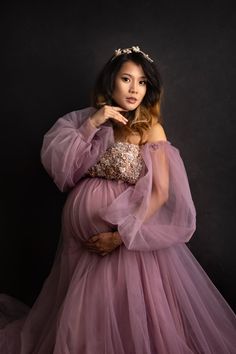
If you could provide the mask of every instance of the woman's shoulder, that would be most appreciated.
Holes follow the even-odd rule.
[[[160,123],[155,123],[148,132],[147,141],[147,143],[154,143],[158,141],[167,141],[167,137],[163,127]]]

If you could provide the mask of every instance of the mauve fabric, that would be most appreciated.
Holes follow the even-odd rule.
[[[69,192],[62,214],[62,226],[60,240],[52,269],[36,301],[31,309],[3,293],[0,297],[0,353],[9,354],[185,354],[193,353],[216,354],[236,354],[236,316],[221,294],[216,288],[186,245],[196,229],[196,213],[190,190],[184,165],[178,149],[168,141],[146,144],[140,148],[144,164],[143,172],[136,185],[130,185],[124,182],[85,176],[88,169],[96,163],[109,146],[114,143],[113,129],[108,122],[96,130],[87,118],[95,111],[91,106],[65,115],[59,119],[45,135],[41,152],[42,163],[60,190]],[[90,253],[82,247],[82,241],[97,233],[114,230],[117,227],[124,244],[105,257]]]

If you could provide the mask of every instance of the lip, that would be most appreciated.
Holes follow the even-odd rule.
[[[137,101],[137,99],[133,97],[127,97],[126,100],[127,101],[132,104],[135,104]]]

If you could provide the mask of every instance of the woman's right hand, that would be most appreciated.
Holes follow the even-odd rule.
[[[127,124],[128,119],[127,119],[119,112],[123,112],[127,111],[120,107],[111,106],[107,105],[104,105],[91,116],[90,119],[92,125],[97,128],[101,125],[105,123],[108,119],[112,119],[122,124]]]
[[[123,242],[120,235],[118,231],[114,231],[116,232],[104,232],[91,236],[88,240],[83,242],[83,246],[90,252],[96,253],[102,256],[104,256],[110,253],[116,249],[117,247],[121,246]]]

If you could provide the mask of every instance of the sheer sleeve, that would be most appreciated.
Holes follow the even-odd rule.
[[[41,151],[41,161],[46,170],[53,179],[55,183],[61,191],[65,191],[73,187],[92,165],[96,163],[99,158],[106,150],[114,138],[111,126],[103,125],[97,129],[91,125],[89,118],[91,114],[96,110],[92,107],[87,108],[69,113],[57,120],[50,130],[45,134]]]
[[[192,199],[185,167],[178,149],[172,146],[170,142],[166,141],[161,141],[157,143],[149,143],[143,146],[141,152],[145,165],[145,171],[135,185],[128,188],[106,208],[101,210],[101,215],[103,219],[116,226],[126,247],[130,250],[150,251],[170,246],[174,244],[189,241],[195,230],[196,226],[196,213],[194,204]]]

